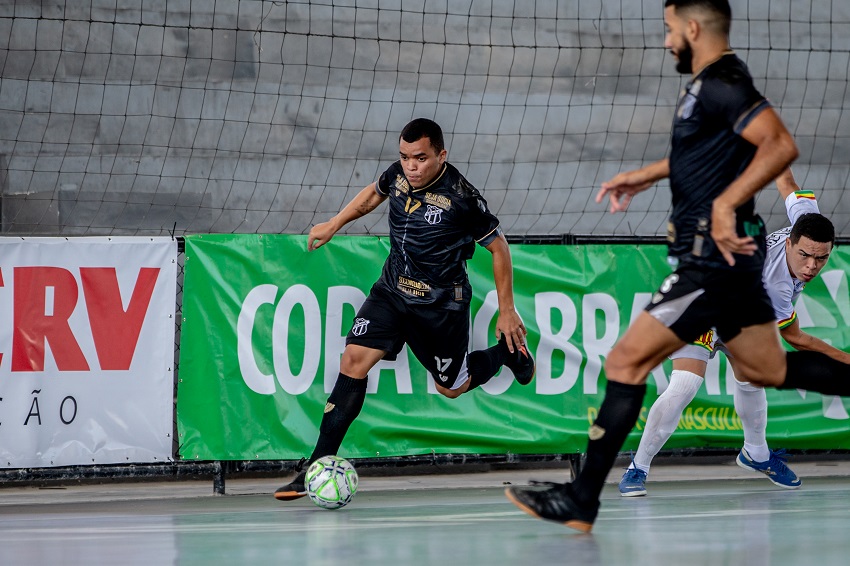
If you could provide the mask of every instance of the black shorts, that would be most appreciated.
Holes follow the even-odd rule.
[[[416,358],[430,373],[436,383],[451,390],[457,382],[460,386],[467,376],[466,359],[469,342],[470,315],[468,306],[459,310],[449,310],[431,305],[409,303],[402,297],[376,283],[356,315],[352,327],[346,338],[346,345],[354,344],[387,352],[383,359],[394,361],[406,342]]]
[[[693,342],[708,329],[714,327],[721,339],[728,342],[738,335],[742,328],[775,321],[775,313],[764,286],[761,270],[712,269],[685,263],[680,265],[677,270],[666,278],[646,309],[651,315],[673,331],[682,340],[687,343]]]

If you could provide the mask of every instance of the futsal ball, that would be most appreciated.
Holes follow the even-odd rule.
[[[317,506],[327,509],[337,509],[343,507],[349,503],[357,490],[358,482],[358,474],[350,462],[343,458],[333,455],[328,455],[318,459],[309,466],[306,473],[305,482],[308,496]]]

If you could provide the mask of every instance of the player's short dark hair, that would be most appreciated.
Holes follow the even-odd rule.
[[[797,244],[801,237],[805,237],[815,242],[834,244],[835,238],[835,232],[834,227],[831,221],[823,215],[816,213],[808,213],[799,217],[793,226],[789,235],[789,238],[792,244]]]
[[[442,129],[437,123],[429,119],[423,118],[418,118],[409,122],[401,131],[400,138],[409,143],[415,142],[425,137],[429,139],[432,146],[439,154],[445,147]]]
[[[665,0],[665,7],[674,7],[677,12],[684,10],[697,9],[708,11],[714,15],[716,19],[712,22],[716,27],[716,31],[728,35],[730,31],[732,16],[731,9],[728,0]]]

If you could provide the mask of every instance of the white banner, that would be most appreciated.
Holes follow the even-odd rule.
[[[0,238],[0,468],[50,467],[76,465],[165,462],[172,458],[177,243],[169,238],[121,237],[86,237],[82,238]]]

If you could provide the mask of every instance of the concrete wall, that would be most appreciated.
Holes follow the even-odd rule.
[[[446,132],[450,158],[483,193],[509,234],[663,235],[670,199],[664,184],[637,198],[626,215],[610,215],[592,200],[599,184],[617,172],[667,155],[671,114],[683,82],[664,48],[661,0],[582,1],[385,1],[290,2],[169,0],[22,0],[0,3],[0,167],[3,232],[14,234],[152,234],[214,232],[306,232],[313,223],[327,219],[396,158],[398,130],[413,116],[436,118]],[[814,190],[842,236],[850,236],[850,203],[841,203],[850,175],[850,128],[847,97],[850,60],[850,3],[844,1],[734,0],[733,45],[749,64],[758,86],[776,104],[802,150],[795,172],[802,186]],[[784,210],[772,190],[760,196],[759,208],[772,229],[786,224]],[[386,233],[386,220],[381,209],[348,227],[348,233]]]

